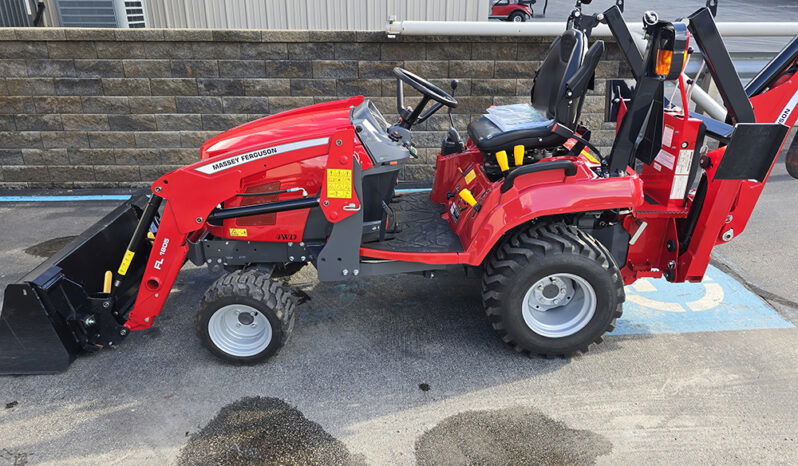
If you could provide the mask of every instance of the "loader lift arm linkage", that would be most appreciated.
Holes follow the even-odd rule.
[[[163,212],[134,306],[125,325],[130,330],[148,329],[162,309],[175,280],[186,259],[189,249],[189,242],[196,242],[207,230],[208,222],[259,215],[266,213],[305,209],[322,204],[328,220],[337,225],[360,210],[358,176],[353,176],[351,197],[342,199],[330,199],[324,191],[319,197],[315,197],[230,208],[217,208],[221,203],[240,194],[241,180],[263,171],[263,164],[251,163],[239,165],[236,170],[226,170],[209,176],[199,169],[215,162],[202,161],[179,169],[160,178],[153,185],[153,194],[166,200]],[[359,164],[353,155],[354,130],[350,127],[344,127],[323,143],[305,150],[328,153],[328,166],[359,172]],[[319,274],[324,274],[325,266],[319,265]]]

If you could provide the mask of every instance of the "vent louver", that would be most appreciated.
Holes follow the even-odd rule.
[[[143,0],[58,0],[57,4],[61,27],[89,27],[112,28],[142,28],[147,27],[145,9]]]

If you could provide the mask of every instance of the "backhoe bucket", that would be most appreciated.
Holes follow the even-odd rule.
[[[132,306],[150,247],[148,242],[132,263],[125,278],[113,297],[102,292],[105,271],[116,271],[148,200],[146,194],[139,194],[122,204],[20,280],[6,287],[0,317],[0,375],[53,373],[65,370],[79,353],[95,351],[116,341],[97,341],[100,334],[107,335],[110,327],[120,339],[128,332],[120,324],[121,320],[111,313],[122,315]]]

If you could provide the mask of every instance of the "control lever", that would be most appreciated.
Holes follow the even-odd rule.
[[[452,108],[448,107],[448,114],[450,121],[450,127],[448,131],[447,137],[443,145],[442,152],[445,154],[456,153],[464,150],[464,146],[459,134],[456,130],[452,113]],[[459,83],[459,80],[453,79],[450,84],[452,89],[451,96],[454,97]]]
[[[453,80],[452,80],[450,85],[452,90],[451,95],[454,99],[456,91],[456,90],[459,84],[459,80],[455,79]],[[448,107],[448,114],[450,121],[451,127],[454,128],[454,122],[452,114],[452,107]]]

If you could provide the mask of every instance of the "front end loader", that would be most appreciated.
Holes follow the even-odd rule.
[[[150,328],[165,305],[177,275],[187,260],[221,275],[205,293],[197,311],[197,336],[212,353],[225,361],[248,364],[264,361],[278,352],[292,332],[298,303],[287,282],[275,279],[312,264],[322,282],[401,273],[425,273],[463,267],[481,274],[483,303],[491,325],[508,345],[520,352],[560,357],[584,351],[612,330],[623,309],[624,286],[644,277],[662,277],[671,282],[701,282],[714,246],[731,241],[743,232],[790,128],[798,121],[798,37],[745,86],[740,83],[708,7],[678,21],[665,21],[649,11],[643,21],[648,47],[640,54],[622,17],[623,1],[600,14],[582,14],[582,0],[570,15],[566,31],[554,40],[537,73],[528,104],[491,107],[483,117],[470,122],[464,139],[452,123],[438,154],[431,192],[396,195],[399,171],[415,153],[412,129],[442,108],[456,108],[455,82],[450,93],[406,70],[395,68],[398,121],[389,123],[371,101],[358,97],[323,103],[262,118],[217,135],[202,146],[199,161],[166,174],[153,183],[151,192],[126,202],[16,284],[8,285],[0,317],[0,374],[50,373],[64,370],[76,355],[118,345],[128,332]],[[580,119],[582,105],[604,53],[604,41],[590,41],[595,26],[608,24],[635,81],[607,82],[607,119],[618,124],[612,151],[604,155],[590,140],[591,131]],[[729,115],[722,122],[691,111],[688,97],[693,83],[682,75],[693,45],[699,47]],[[422,96],[414,108],[404,104],[406,86]]]

